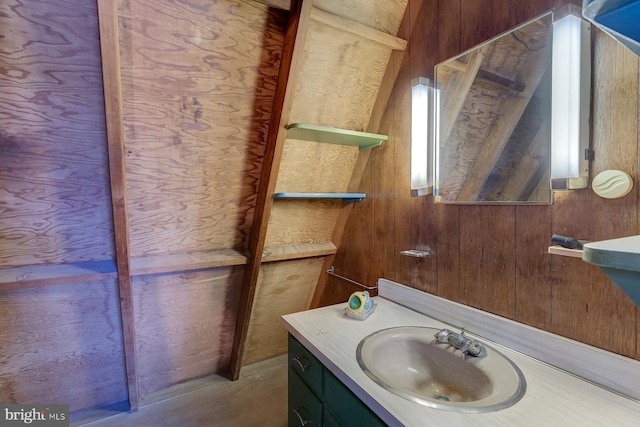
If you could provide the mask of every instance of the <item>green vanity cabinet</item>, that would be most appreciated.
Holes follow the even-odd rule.
[[[364,426],[370,427],[386,426],[373,412],[298,341],[293,336],[289,335],[288,360],[289,365],[288,374],[288,418],[289,426],[357,427]]]

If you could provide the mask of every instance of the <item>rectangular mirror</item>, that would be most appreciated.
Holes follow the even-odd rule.
[[[437,86],[440,90],[440,110],[436,152],[434,202],[441,203],[482,204],[550,204],[552,200],[549,176],[550,158],[552,14],[548,12],[436,66],[435,73]]]

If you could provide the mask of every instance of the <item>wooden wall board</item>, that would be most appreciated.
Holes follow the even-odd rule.
[[[137,347],[140,394],[145,395],[187,380],[226,371],[229,363],[237,313],[243,267],[227,267],[180,274],[160,274],[134,277],[133,284],[137,338]]]
[[[302,243],[314,243],[331,241],[333,230],[343,204],[342,200],[277,200],[273,205],[265,240],[265,247]]]
[[[305,123],[358,131],[364,131],[367,127],[380,85],[392,50],[385,46],[369,42],[361,37],[312,20],[309,25],[307,38],[301,63],[300,73],[295,88],[295,96],[291,110],[290,123]]]
[[[431,215],[428,216],[437,230],[430,236],[434,243],[434,251],[437,263],[437,295],[458,302],[462,302],[461,270],[463,267],[463,261],[461,257],[460,245],[461,233],[460,231],[462,219],[460,207],[456,205],[438,205],[430,209]]]
[[[104,111],[96,3],[81,1],[35,1],[27,3],[11,0],[0,4],[0,69],[4,70],[0,76],[0,115],[2,122],[0,133],[0,203],[3,207],[0,225],[0,267],[100,261],[114,258]]]
[[[417,249],[416,245],[421,244],[413,239],[415,232],[416,218],[412,217],[411,176],[411,116],[407,114],[398,114],[394,112],[411,111],[411,75],[409,55],[403,55],[394,91],[388,105],[392,108],[393,116],[389,133],[394,135],[394,159],[395,165],[393,173],[388,177],[394,185],[395,198],[393,198],[395,215],[393,225],[395,232],[393,259],[396,280],[403,283],[411,281],[417,259],[401,255],[402,250]]]
[[[596,266],[585,264],[582,260],[570,257],[554,256],[552,260],[552,317],[551,332],[633,358],[636,351],[635,315],[636,308],[632,301]]]
[[[438,0],[437,11],[432,13],[437,14],[438,21],[437,25],[438,31],[437,36],[432,39],[437,40],[438,52],[438,58],[435,65],[452,57],[464,51],[461,44],[461,9],[463,0]]]
[[[509,206],[461,206],[460,213],[461,219],[460,234],[461,282],[462,302],[468,305],[482,309],[511,319],[515,317],[515,242],[515,207]]]
[[[396,281],[396,271],[394,263],[396,256],[396,238],[395,233],[396,215],[395,206],[395,187],[394,178],[396,145],[398,141],[396,135],[391,134],[387,143],[377,148],[370,159],[370,165],[375,172],[373,180],[372,202],[374,226],[368,242],[373,246],[374,250],[369,261],[375,270],[376,277],[384,277]],[[391,132],[394,120],[393,110],[387,108],[381,120],[380,127],[381,132]],[[391,99],[389,105],[393,105]]]
[[[461,11],[460,16],[461,42],[460,49],[463,51],[481,43],[519,24],[516,3],[520,4],[525,2],[513,0],[486,0],[464,1],[461,2]]]
[[[184,252],[212,250],[246,246],[261,168],[283,41],[282,14],[250,0],[212,2],[204,0],[175,4],[154,0],[136,2],[126,1],[120,4],[123,89],[132,256],[159,255],[171,250]]]
[[[405,10],[407,6],[408,0],[389,1],[383,0],[355,0],[347,2],[339,0],[314,0],[313,3],[318,8],[336,15],[341,16],[391,35],[395,36],[398,32]]]
[[[299,260],[275,262],[262,265],[256,290],[256,294],[247,336],[242,366],[287,353],[287,331],[280,325],[280,316],[287,314],[307,310],[310,305],[315,285],[321,272],[324,259],[319,257]]]
[[[0,403],[48,403],[69,404],[71,412],[89,408],[96,408],[127,400],[127,386],[124,359],[123,339],[117,283],[115,279],[106,279],[99,282],[90,282],[56,285],[14,290],[0,290],[0,389]]]
[[[551,323],[551,280],[550,276],[551,258],[547,251],[550,242],[551,230],[551,206],[516,206],[515,227],[515,288],[516,308],[514,320],[545,330],[549,330]]]
[[[357,147],[287,139],[285,144],[276,185],[276,192],[333,192],[338,193],[347,192],[351,177],[359,152]]]
[[[544,13],[554,8],[554,0],[535,0],[537,1],[532,1],[518,2],[520,3],[516,9],[517,22],[524,22],[535,17]]]

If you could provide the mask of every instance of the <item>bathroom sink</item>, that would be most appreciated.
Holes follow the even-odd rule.
[[[511,406],[521,399],[526,389],[526,382],[522,373],[516,365],[500,352],[485,344],[487,355],[483,357],[473,357],[446,343],[439,343],[435,336],[440,330],[423,327],[397,327],[378,331],[364,338],[359,344],[357,350],[357,359],[360,366],[369,377],[379,385],[396,395],[425,406],[457,412],[475,413],[495,411]]]

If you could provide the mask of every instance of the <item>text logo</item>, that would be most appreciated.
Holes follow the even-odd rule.
[[[20,404],[0,404],[0,427],[13,427],[22,426],[45,427],[69,427],[70,423],[69,418],[69,405],[38,405],[28,404],[24,405]]]

